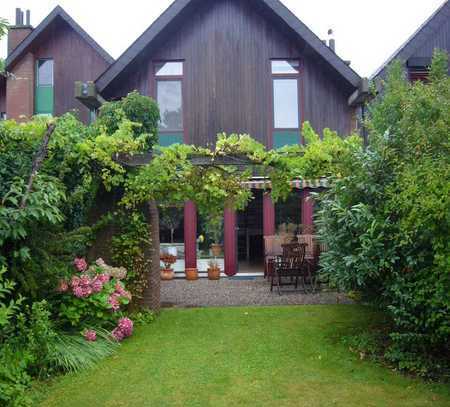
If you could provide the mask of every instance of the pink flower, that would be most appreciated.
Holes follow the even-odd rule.
[[[77,298],[81,298],[85,297],[85,294],[83,288],[79,286],[77,286],[73,288],[73,292],[74,294]]]
[[[67,292],[69,288],[69,287],[68,283],[64,280],[61,280],[59,283],[57,290],[58,292],[63,293]]]
[[[72,287],[73,288],[77,287],[80,283],[80,278],[76,276],[73,276],[71,280],[71,283],[70,283]]]
[[[118,327],[123,333],[124,337],[128,337],[132,335],[133,331],[133,323],[131,319],[124,317],[126,318],[121,318],[118,323]]]
[[[91,287],[92,285],[92,290],[94,293],[98,293],[102,291],[103,287],[103,283],[97,276],[93,281]]]
[[[97,276],[97,279],[103,283],[104,284],[109,282],[110,280],[110,276],[107,274],[101,274]]]
[[[83,258],[75,258],[74,263],[73,263],[77,271],[82,272],[86,271],[88,267],[86,260]]]
[[[115,312],[119,310],[120,308],[120,304],[118,300],[119,296],[115,293],[114,293],[112,294],[111,294],[108,300],[108,302],[111,306],[112,310]]]
[[[82,275],[80,279],[80,285],[87,286],[91,284],[91,280],[89,276],[87,275]]]
[[[115,340],[119,342],[123,340],[125,336],[124,335],[123,331],[119,328],[117,326],[111,333],[111,334]]]
[[[84,334],[86,341],[91,342],[95,342],[97,338],[96,333],[94,330],[87,330]]]

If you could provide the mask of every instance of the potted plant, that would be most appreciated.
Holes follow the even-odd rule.
[[[183,211],[178,207],[172,206],[170,207],[166,207],[161,210],[160,223],[161,228],[166,230],[170,232],[170,243],[173,244],[174,242],[174,236],[175,230],[179,227],[181,222],[183,219]]]
[[[174,279],[175,275],[173,268],[172,270],[172,265],[176,263],[177,259],[176,256],[172,255],[168,253],[162,253],[160,256],[160,260],[164,263],[164,267],[161,271],[161,279],[166,281]]]
[[[218,260],[212,260],[208,262],[208,279],[211,280],[218,280],[220,279],[221,271],[219,264],[217,261]]]
[[[210,216],[207,221],[204,227],[206,234],[212,243],[211,246],[211,251],[213,256],[216,257],[220,256],[222,252],[222,245],[219,243],[222,237],[223,221],[223,217],[218,215]]]

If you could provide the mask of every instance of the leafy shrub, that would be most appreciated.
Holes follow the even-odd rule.
[[[78,273],[73,275],[68,281],[64,280],[61,281],[58,289],[63,295],[58,315],[62,324],[67,324],[78,329],[88,329],[96,326],[103,327],[114,324],[120,314],[118,314],[122,305],[127,305],[131,299],[131,294],[126,290],[121,280],[126,277],[126,269],[117,269],[107,266],[100,258],[95,265],[89,267],[84,259],[76,259],[74,263]]]
[[[147,147],[150,151],[153,145],[157,144],[158,138],[158,124],[160,117],[159,108],[155,101],[148,97],[140,95],[136,90],[128,94],[126,97],[119,101],[105,103],[101,108],[99,118],[97,124],[106,128],[108,134],[111,135],[119,129],[119,124],[125,118],[136,124],[133,130],[136,137],[146,133],[149,137]]]
[[[145,256],[145,250],[151,243],[149,232],[149,227],[143,214],[138,211],[121,211],[115,214],[114,222],[117,232],[112,240],[112,258],[115,263],[123,265],[127,270],[126,283],[134,299],[138,302],[142,300],[144,291],[148,284],[148,278],[147,274],[150,266],[150,262]]]
[[[447,54],[438,52],[433,60],[430,84],[406,83],[400,63],[393,66],[383,95],[371,107],[371,118],[367,124],[370,131],[370,144],[367,151],[356,151],[349,163],[348,176],[335,181],[332,187],[322,198],[318,220],[319,234],[330,250],[321,256],[322,269],[332,283],[343,289],[360,291],[366,299],[381,306],[392,317],[392,328],[385,357],[400,368],[422,376],[440,374],[444,376],[450,372],[450,148],[449,142],[450,126],[450,80],[447,74]]]

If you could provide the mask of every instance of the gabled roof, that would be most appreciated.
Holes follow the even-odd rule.
[[[296,34],[309,45],[312,50],[326,63],[338,73],[347,83],[356,88],[361,80],[360,76],[352,69],[333,51],[326,45],[303,23],[286,7],[278,0],[254,0],[260,2],[280,19]],[[158,35],[191,4],[198,0],[175,0],[167,10],[131,45],[96,81],[97,88],[101,93],[122,72],[131,62],[135,60],[144,49],[155,40]]]
[[[450,19],[450,0],[447,0],[433,13],[431,17],[427,19],[411,37],[398,49],[388,59],[371,77],[371,79],[375,79],[384,75],[388,67],[394,60],[399,59],[405,62],[414,55],[414,52],[422,46],[430,37],[434,35],[441,25]]]
[[[108,64],[112,64],[114,60],[84,29],[79,26],[61,6],[56,6],[50,14],[26,37],[13,51],[7,58],[5,62],[6,66],[6,69],[15,63],[18,58],[22,55],[40,34],[44,32],[55,19],[60,18],[63,20],[91,46]]]

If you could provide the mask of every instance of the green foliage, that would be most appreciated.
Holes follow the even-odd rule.
[[[390,334],[390,344],[384,356],[403,369],[422,375],[450,372],[450,238],[450,80],[447,75],[447,55],[439,52],[434,58],[430,84],[417,83],[410,84],[405,81],[400,62],[393,66],[382,97],[370,107],[371,117],[368,123],[370,131],[370,147],[363,153],[354,154],[349,166],[350,175],[337,181],[321,201],[322,209],[319,214],[319,232],[330,250],[320,258],[324,272],[334,284],[343,289],[361,291],[366,299],[375,302],[387,310],[393,321],[393,328]]]
[[[4,279],[4,275],[6,270],[3,266],[0,270],[0,339],[2,338],[3,334],[2,330],[8,325],[11,318],[19,311],[19,307],[24,299],[19,298],[18,300],[9,299],[9,302],[7,297],[11,297],[15,284],[13,281]]]
[[[208,216],[205,221],[203,228],[206,235],[213,244],[219,244],[222,238],[223,232],[223,216]]]
[[[182,145],[176,145],[163,149],[153,158],[152,162],[130,176],[126,184],[126,192],[123,202],[127,207],[132,207],[152,199],[158,201],[164,206],[182,204],[190,199],[196,203],[199,213],[206,217],[221,217],[226,207],[238,210],[244,209],[252,198],[251,191],[241,186],[253,176],[253,170],[257,170],[259,175],[269,178],[272,184],[272,196],[274,200],[286,198],[292,189],[290,182],[297,178],[310,178],[315,179],[333,174],[337,176],[345,175],[346,168],[345,164],[351,159],[353,152],[361,150],[361,141],[355,136],[343,140],[332,132],[325,129],[323,141],[314,132],[309,124],[305,123],[304,129],[310,142],[306,147],[302,146],[287,147],[278,151],[268,150],[248,135],[227,134],[219,134],[215,149],[211,149]],[[237,165],[219,165],[214,162],[224,157],[247,160],[249,164],[244,169]],[[206,164],[192,165],[192,158],[203,158]]]
[[[155,101],[148,97],[140,95],[136,90],[128,94],[126,97],[119,101],[105,103],[101,108],[99,118],[97,124],[105,127],[107,135],[112,135],[118,131],[122,122],[126,119],[134,124],[132,132],[136,138],[146,134],[146,149],[151,150],[154,145],[158,143],[158,123],[160,118],[159,109]]]
[[[145,253],[146,248],[151,244],[148,225],[144,216],[141,212],[135,211],[122,211],[115,214],[115,219],[114,224],[116,228],[117,232],[112,240],[112,255],[114,263],[125,267],[128,271],[126,279],[127,286],[130,290],[135,300],[142,300],[144,291],[148,284],[148,270],[150,266],[150,261],[146,258]]]
[[[5,19],[0,17],[0,39],[4,36],[5,36],[8,30],[8,21]],[[0,75],[5,69],[5,63],[4,59],[0,58]]]
[[[110,333],[104,330],[97,328],[97,340],[94,342],[87,342],[81,335],[77,335],[61,333],[57,333],[52,351],[50,355],[51,364],[59,371],[68,372],[76,372],[91,368],[101,360],[113,354],[117,349],[120,346],[118,342],[112,340]]]
[[[47,303],[43,301],[34,303],[32,307],[26,306],[16,309],[13,317],[8,324],[0,328],[0,401],[7,406],[27,406],[32,404],[26,394],[26,390],[30,386],[32,377],[46,377],[52,369],[49,356],[54,343],[55,333],[53,329],[53,325],[49,319],[50,314]]]

